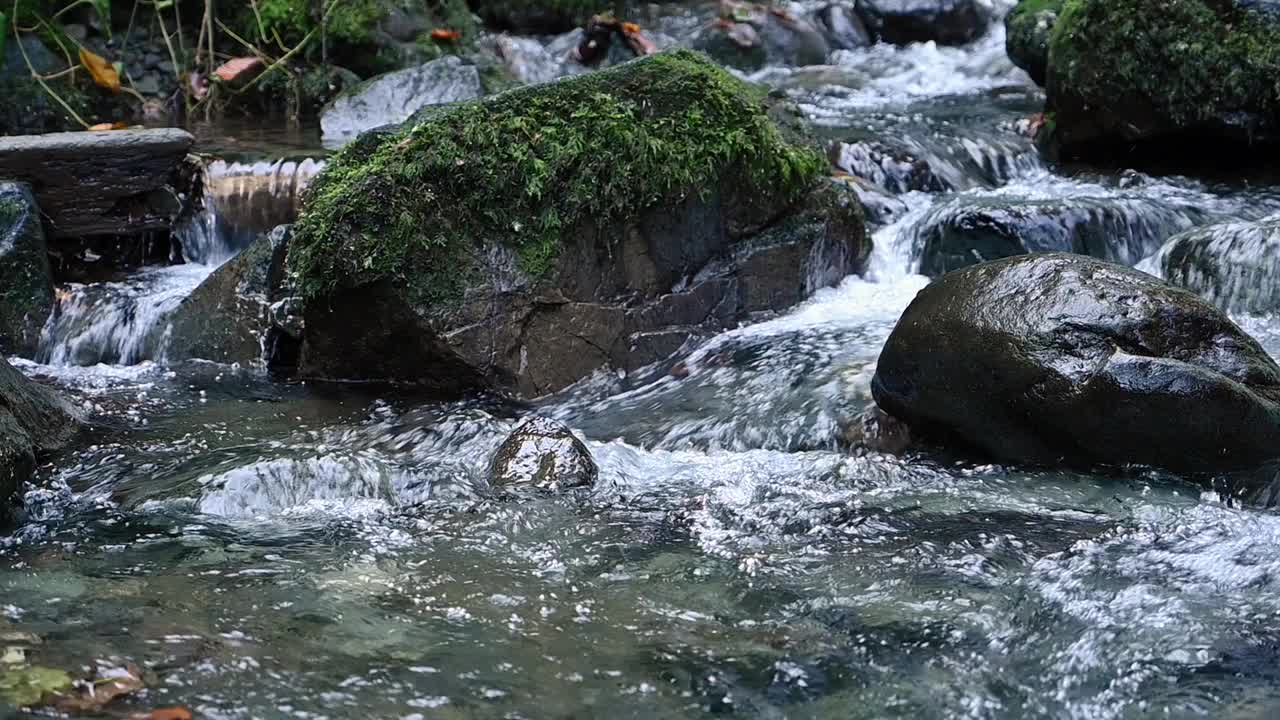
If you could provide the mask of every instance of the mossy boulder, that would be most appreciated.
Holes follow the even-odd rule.
[[[825,163],[814,150],[787,142],[768,116],[764,93],[733,78],[700,54],[676,50],[603,71],[422,113],[398,130],[368,133],[335,156],[309,189],[289,252],[288,267],[307,308],[302,373],[314,377],[421,382],[452,394],[482,386],[533,395],[554,391],[604,366],[628,368],[659,359],[702,329],[736,322],[754,310],[777,309],[856,269],[869,252],[859,203],[832,184],[820,182]],[[758,303],[749,299],[753,269],[769,265],[777,276],[757,279],[780,288]]]
[[[0,275],[3,279],[0,289],[0,353],[33,356],[37,347],[41,330],[53,309],[54,293],[41,214],[27,184],[0,181]]]
[[[1005,16],[1007,54],[1016,65],[1026,71],[1037,84],[1043,86],[1046,81],[1050,38],[1065,0],[1023,0]]]
[[[1280,136],[1280,19],[1245,3],[1228,0],[1066,0],[1052,32],[1047,70],[1048,148],[1059,157],[1143,164],[1172,161],[1189,165],[1239,164],[1244,149],[1276,149]]]

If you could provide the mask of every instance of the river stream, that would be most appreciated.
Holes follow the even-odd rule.
[[[1162,177],[1050,170],[1041,163],[1018,123],[1039,110],[1043,98],[1005,56],[1000,22],[967,48],[889,47],[840,52],[823,73],[775,67],[752,77],[786,90],[833,137],[890,137],[915,149],[956,191],[904,193],[891,221],[876,230],[872,267],[779,317],[726,332],[682,359],[686,372],[601,373],[531,407],[484,401],[436,404],[399,391],[274,382],[260,369],[163,358],[165,313],[243,243],[215,228],[189,264],[145,271],[118,282],[76,287],[46,331],[38,363],[14,360],[26,373],[55,382],[100,424],[93,443],[54,459],[24,498],[25,521],[0,543],[0,623],[40,635],[39,664],[77,669],[95,660],[142,666],[151,684],[123,706],[185,705],[202,718],[690,718],[722,713],[755,718],[1254,718],[1280,715],[1280,518],[1152,471],[1109,477],[984,465],[942,456],[850,453],[836,442],[842,422],[866,404],[877,353],[901,311],[927,280],[918,275],[920,226],[949,207],[999,200],[1080,199],[1126,210],[1129,230],[1114,236],[1117,257],[1136,265],[1177,229],[1222,219],[1255,218],[1280,210],[1277,190]],[[483,489],[487,458],[531,411],[555,417],[580,432],[600,466],[600,482],[578,494],[497,499]],[[1280,352],[1280,321],[1243,315],[1240,322],[1274,354]]]

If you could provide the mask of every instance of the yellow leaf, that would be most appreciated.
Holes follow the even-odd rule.
[[[118,121],[116,122],[106,122],[96,124],[87,128],[88,131],[106,131],[126,129],[129,126],[123,122]]]
[[[118,94],[121,88],[119,74],[115,68],[102,57],[82,47],[79,51],[79,59],[97,85]]]

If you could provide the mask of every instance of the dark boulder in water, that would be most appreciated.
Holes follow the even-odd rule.
[[[858,10],[871,34],[881,41],[898,45],[932,41],[942,45],[962,45],[977,39],[987,28],[987,14],[978,0],[859,0]]]
[[[1056,253],[1021,256],[983,264],[945,275],[921,291],[903,315],[885,345],[871,389],[877,405],[925,437],[974,448],[997,460],[1041,465],[1106,466],[1137,464],[1193,473],[1253,468],[1280,456],[1280,369],[1261,347],[1218,310],[1192,294],[1134,270],[1082,256]]]
[[[607,70],[436,111],[395,132],[364,136],[333,159],[312,184],[289,251],[289,266],[307,306],[300,374],[315,378],[411,382],[449,396],[484,388],[533,396],[557,391],[601,368],[633,369],[665,358],[690,337],[731,326],[753,313],[783,309],[864,266],[870,248],[856,194],[822,177],[825,162],[814,150],[789,142],[768,117],[766,98],[696,53],[679,51],[655,55]]]
[[[587,447],[563,424],[547,418],[535,417],[522,425],[511,434],[495,452],[490,465],[490,482],[495,487],[529,487],[551,491],[592,486],[598,477],[598,468]]]
[[[704,28],[693,41],[694,48],[704,52],[723,65],[750,71],[769,65],[808,66],[826,64],[831,48],[827,34],[807,19],[778,8],[772,8],[757,4],[729,2],[721,5],[723,17]]]
[[[885,140],[863,140],[855,142],[839,142],[830,146],[829,155],[833,164],[841,170],[875,184],[892,193],[904,193],[912,191],[931,192],[943,192],[956,189],[943,178],[934,173],[927,160],[913,153],[911,149],[900,145],[894,145]]]
[[[818,10],[814,15],[815,23],[826,37],[828,45],[833,49],[853,50],[869,46],[875,42],[858,13],[853,3],[833,3]]]
[[[915,230],[915,247],[920,259],[920,272],[931,277],[985,261],[1037,252],[1072,252],[1129,265],[1135,264],[1157,250],[1171,236],[1192,227],[1201,218],[1198,211],[1144,198],[1076,198],[1041,200],[993,197],[970,198],[962,196],[932,209]]]
[[[195,358],[224,363],[258,364],[264,360],[264,344],[272,327],[272,308],[284,279],[284,263],[289,236],[289,226],[280,226],[267,235],[261,236],[248,248],[218,268],[184,299],[167,324],[158,327],[156,341],[165,357],[171,361]]]
[[[23,483],[30,480],[39,459],[66,446],[78,432],[80,423],[70,405],[50,389],[31,380],[0,357],[0,506],[6,504]],[[0,507],[0,523],[7,514],[7,508]]]
[[[33,355],[38,345],[41,331],[54,306],[54,291],[40,212],[28,186],[22,183],[0,182],[0,354]]]
[[[1222,223],[1192,230],[1171,238],[1158,257],[1159,270],[1169,282],[1192,291],[1223,309],[1232,312],[1271,313],[1280,310],[1280,215],[1259,220]]]
[[[1109,163],[1235,167],[1271,156],[1280,146],[1280,87],[1274,80],[1280,73],[1280,14],[1262,11],[1269,3],[1222,0],[1178,0],[1172,3],[1143,0],[1074,0],[1063,6],[1051,35],[1046,76],[1047,106],[1046,143],[1051,152],[1065,159],[1077,158]]]

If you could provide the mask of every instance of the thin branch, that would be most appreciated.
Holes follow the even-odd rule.
[[[220,20],[215,20],[217,26],[233,39],[238,42],[264,62],[269,64],[275,59],[268,55],[251,43],[241,37],[228,27]]]

